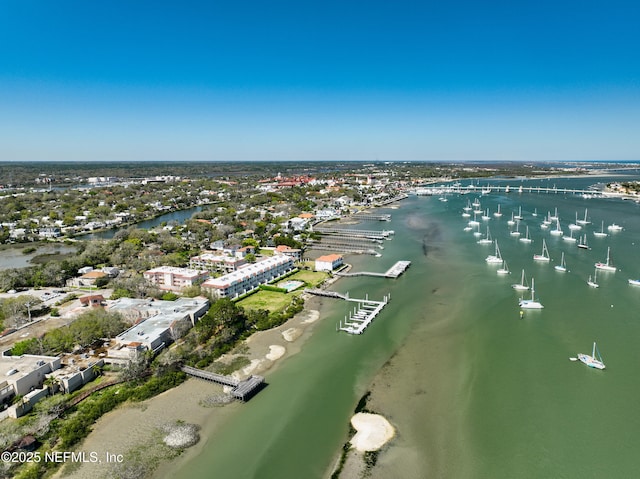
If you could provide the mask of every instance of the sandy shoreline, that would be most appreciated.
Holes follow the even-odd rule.
[[[201,441],[170,461],[162,461],[151,477],[162,478],[175,476],[182,465],[201,452],[209,440],[213,439],[218,428],[229,418],[242,408],[242,403],[235,401],[222,405],[214,405],[225,393],[222,386],[195,379],[190,379],[181,385],[142,403],[126,404],[106,414],[95,423],[90,434],[76,450],[96,453],[100,458],[108,454],[124,454],[126,464],[128,457],[135,455],[137,451],[156,448],[159,441],[158,432],[162,426],[179,421],[199,425]],[[320,315],[318,309],[319,299],[310,297],[306,299],[305,310],[279,327],[253,334],[234,351],[222,357],[218,361],[229,361],[235,357],[242,356],[250,360],[250,364],[232,374],[237,377],[244,378],[252,374],[261,374],[275,367],[284,359],[298,352]],[[94,479],[98,477],[113,477],[113,464],[87,463],[71,470],[61,468],[55,476],[79,479]]]

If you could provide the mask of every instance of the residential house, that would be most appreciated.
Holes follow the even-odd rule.
[[[342,255],[334,254],[319,256],[315,261],[315,267],[316,271],[332,271],[339,267],[343,264],[343,259]]]

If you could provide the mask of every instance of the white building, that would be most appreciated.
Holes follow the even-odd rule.
[[[277,255],[255,263],[245,266],[236,271],[217,278],[213,278],[209,279],[202,284],[202,288],[206,288],[215,296],[219,298],[235,298],[251,291],[256,288],[261,284],[265,284],[277,278],[290,272],[294,269],[294,262],[292,258],[284,255]]]
[[[343,256],[336,254],[328,254],[330,255],[319,256],[315,261],[315,267],[316,271],[332,271],[337,268],[343,264]]]
[[[190,268],[209,271],[219,271],[230,272],[235,271],[247,263],[245,258],[226,255],[218,255],[210,253],[206,253],[193,257],[190,260]]]
[[[9,416],[18,417],[29,411],[34,403],[49,392],[43,386],[46,375],[60,368],[61,359],[57,357],[30,355],[19,356],[8,356],[0,355],[0,403],[8,403],[14,396],[23,396],[25,400],[24,404],[9,408]]]

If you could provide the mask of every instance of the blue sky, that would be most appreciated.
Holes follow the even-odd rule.
[[[439,161],[488,160],[640,160],[640,7],[633,2],[549,2],[315,1],[223,2],[5,0],[0,5],[0,160],[146,161],[151,160],[416,160]]]

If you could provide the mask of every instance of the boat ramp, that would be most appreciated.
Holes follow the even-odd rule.
[[[258,392],[264,386],[264,378],[261,376],[252,375],[248,378],[244,380],[239,380],[230,376],[222,375],[188,366],[184,366],[180,369],[188,375],[220,384],[232,387],[231,394],[234,398],[246,401]]]

